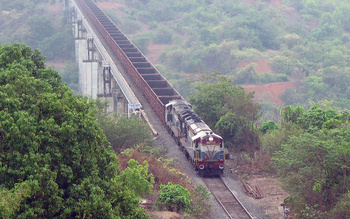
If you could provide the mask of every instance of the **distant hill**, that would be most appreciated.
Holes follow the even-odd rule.
[[[298,1],[264,0],[266,1],[248,0],[220,1],[216,0],[190,1],[151,0],[145,1],[108,0],[97,3],[131,39],[185,97],[189,96],[192,92],[186,84],[186,75],[215,71],[234,78],[237,83],[244,85],[256,85],[261,88],[273,86],[278,83],[293,85],[285,92],[278,92],[279,97],[274,97],[270,100],[278,98],[278,104],[301,105],[308,107],[309,100],[316,101],[331,100],[336,107],[350,109],[350,104],[345,101],[350,95],[348,88],[350,84],[349,56],[350,42],[349,34],[350,26],[350,3],[342,1],[323,1],[316,4],[313,0]],[[293,88],[299,80],[297,89]],[[262,88],[258,93],[265,92]],[[340,85],[334,82],[341,81]],[[269,96],[260,94],[256,96]]]

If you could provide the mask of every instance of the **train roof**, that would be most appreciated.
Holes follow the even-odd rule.
[[[212,138],[211,142],[212,141],[215,139],[223,140],[224,139],[220,136],[212,132],[201,131],[191,138],[192,141],[194,141],[198,139],[202,139],[201,140],[205,139]]]
[[[175,111],[179,117],[180,120],[184,122],[186,122],[190,120],[192,120],[195,122],[203,122],[201,118],[192,110],[192,106],[185,101],[180,99],[176,99],[169,102],[170,103],[165,106],[172,105],[174,106]]]
[[[183,100],[177,99],[178,100],[174,100],[170,101],[168,105],[173,105],[175,111],[181,121],[185,123],[188,128],[192,130],[195,134],[201,131],[203,131],[212,132],[212,131],[209,127],[192,109],[191,105],[187,103],[187,102]]]
[[[203,132],[212,133],[212,131],[206,123],[202,122],[196,122],[188,124],[189,129],[192,130],[195,135],[200,132]]]
[[[167,108],[170,104],[171,105],[173,106],[176,113],[181,121],[185,123],[189,130],[193,130],[192,131],[194,135],[191,139],[203,138],[201,139],[208,137],[209,136],[222,140],[222,137],[214,133],[208,125],[192,110],[192,106],[185,101],[181,99],[174,99],[176,100],[169,101],[169,103],[165,105]]]

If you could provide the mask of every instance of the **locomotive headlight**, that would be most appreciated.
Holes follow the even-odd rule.
[[[224,165],[222,164],[220,164],[219,167],[219,169],[224,169]]]
[[[204,165],[200,165],[199,168],[199,169],[203,170],[204,169]]]
[[[213,141],[213,137],[211,135],[209,138],[210,143],[211,142]]]

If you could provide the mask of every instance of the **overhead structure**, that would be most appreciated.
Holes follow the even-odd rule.
[[[113,111],[119,114],[125,114],[129,115],[134,112],[140,111],[142,107],[139,101],[121,73],[123,71],[122,67],[117,65],[115,61],[114,55],[108,48],[100,37],[95,31],[89,20],[81,9],[74,0],[65,0],[65,7],[69,8],[70,16],[70,21],[73,26],[73,30],[75,41],[75,51],[76,61],[79,66],[79,90],[82,95],[87,96],[93,99],[99,98],[103,98],[107,100],[109,104],[109,111]]]

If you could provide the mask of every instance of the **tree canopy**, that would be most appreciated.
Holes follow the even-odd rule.
[[[306,218],[317,218],[325,216],[329,218],[348,218],[350,215],[348,210],[349,206],[349,191],[348,193],[350,174],[349,176],[350,164],[349,156],[350,150],[350,132],[349,123],[350,119],[348,111],[338,112],[333,109],[324,109],[319,105],[315,105],[308,110],[301,107],[292,107],[288,106],[283,109],[283,121],[279,130],[273,133],[269,133],[270,137],[265,139],[263,143],[267,143],[266,139],[269,139],[270,148],[274,148],[275,153],[272,158],[272,163],[283,183],[284,187],[290,191],[291,195],[288,199],[288,203],[292,206],[299,217]],[[278,144],[280,148],[272,145]]]
[[[176,2],[167,0],[124,0],[125,10],[119,12],[124,14],[126,19],[118,23],[122,30],[127,30],[141,23],[132,33],[128,32],[129,36],[144,53],[154,52],[147,47],[156,44],[164,44],[165,48],[158,58],[160,69],[166,69],[162,73],[166,74],[167,79],[171,79],[173,85],[187,99],[191,93],[185,87],[186,79],[198,69],[220,72],[234,78],[234,82],[238,84],[265,84],[277,82],[298,81],[298,86],[290,88],[283,94],[283,100],[286,105],[301,105],[309,108],[308,100],[318,101],[327,100],[333,100],[335,106],[350,109],[349,98],[349,54],[350,6],[349,2],[340,0],[326,1],[305,0],[263,1],[255,1],[243,2],[239,0],[226,1],[218,0],[203,1],[205,0]],[[245,67],[247,63],[263,61],[268,60],[272,68],[263,68],[264,72],[260,72],[263,65]]]
[[[198,92],[191,97],[190,102],[194,105],[194,109],[210,127],[218,132],[225,140],[225,144],[228,146],[235,146],[241,149],[250,151],[259,147],[259,145],[254,125],[257,121],[259,117],[259,105],[253,101],[254,93],[246,93],[243,87],[238,85],[232,85],[232,80],[226,77],[221,77],[215,74],[209,76],[206,81],[201,82],[195,85]]]
[[[74,217],[85,218],[115,218],[119,217],[132,218],[147,217],[143,209],[138,208],[139,200],[139,194],[129,188],[122,178],[128,179],[126,171],[122,177],[118,165],[118,160],[91,110],[92,105],[85,98],[73,95],[72,91],[62,83],[59,74],[50,68],[45,68],[45,58],[41,56],[40,52],[22,44],[5,45],[0,46],[0,185],[0,217],[36,218],[40,217],[51,218],[55,217],[70,218]],[[148,177],[144,169],[141,176]]]

